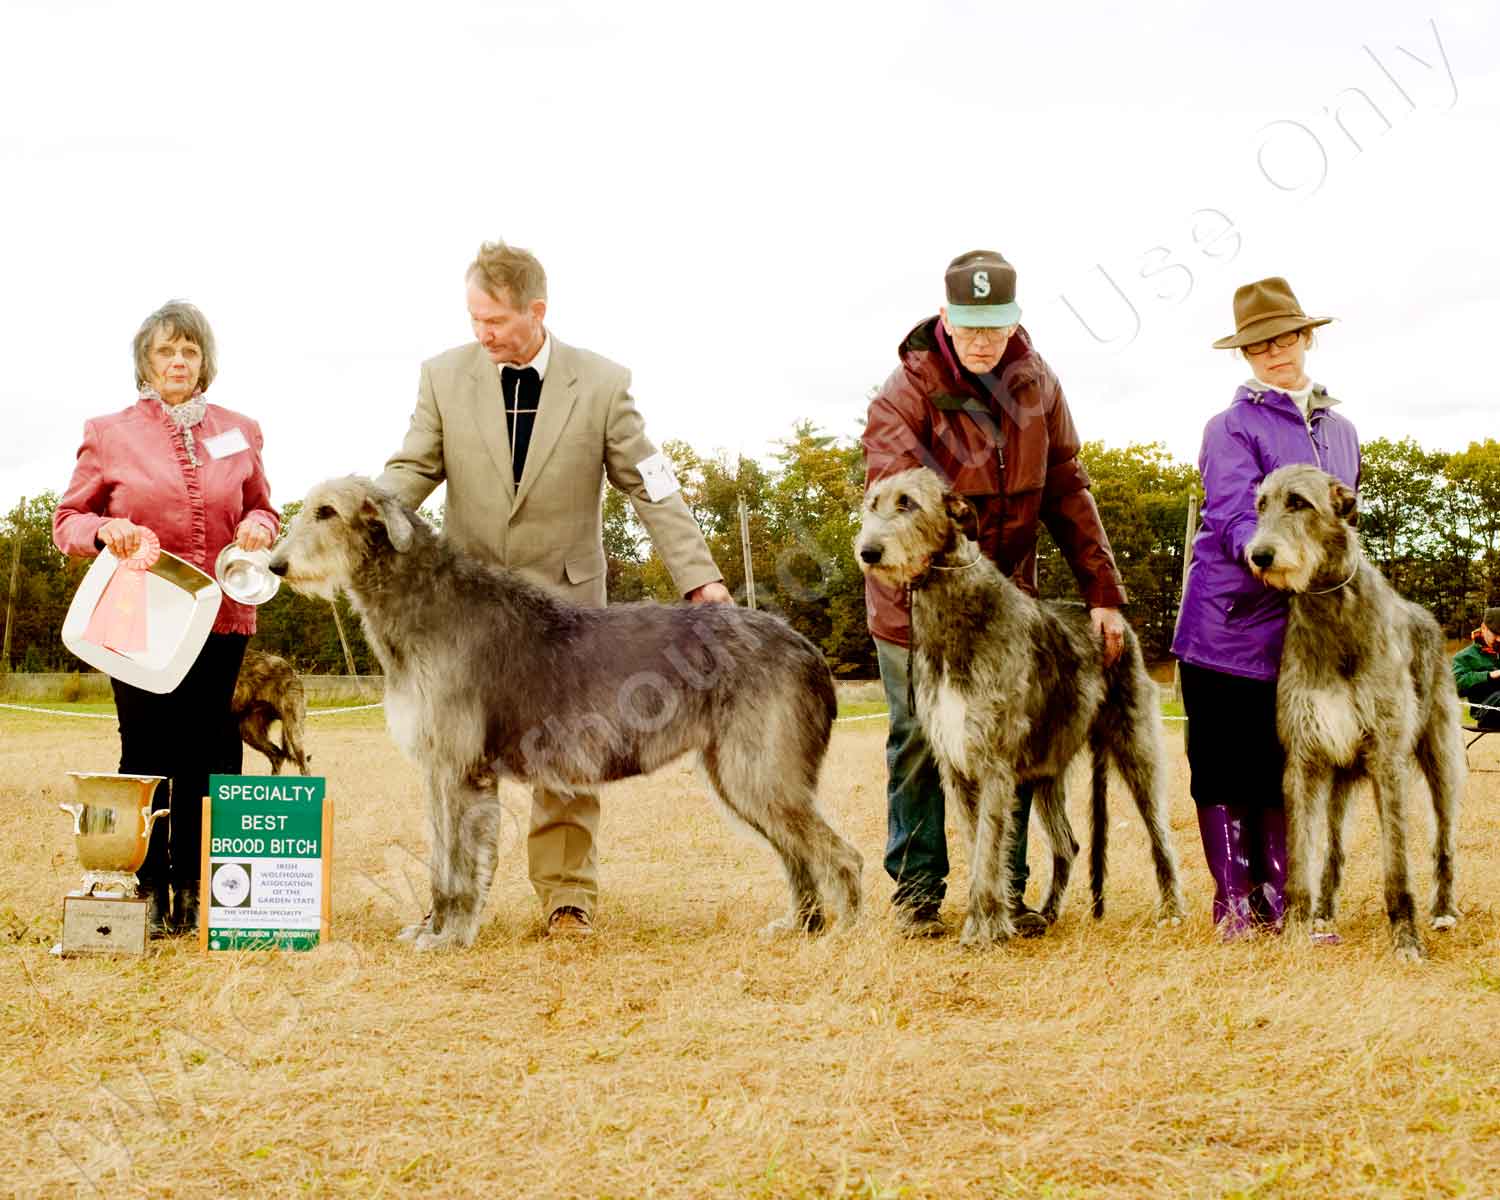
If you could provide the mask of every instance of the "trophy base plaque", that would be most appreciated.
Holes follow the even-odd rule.
[[[80,864],[84,869],[83,888],[65,896],[62,941],[52,949],[57,955],[144,954],[147,934],[147,902],[137,897],[137,873],[146,859],[153,825],[170,812],[166,808],[152,809],[153,795],[163,777],[72,771],[77,799],[58,806],[73,816],[75,844]]]
[[[147,901],[143,899],[79,894],[65,896],[62,940],[56,950],[63,956],[107,954],[144,955],[146,946],[147,920]]]

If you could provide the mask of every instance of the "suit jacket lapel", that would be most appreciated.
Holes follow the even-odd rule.
[[[504,404],[499,372],[482,347],[475,343],[475,360],[470,372],[472,384],[471,411],[479,437],[489,452],[508,498],[513,506],[516,496],[511,460],[511,449],[506,427]]]
[[[556,446],[577,399],[576,363],[572,350],[554,337],[551,354],[542,388],[539,406],[520,481],[516,491],[513,509],[519,508]]]

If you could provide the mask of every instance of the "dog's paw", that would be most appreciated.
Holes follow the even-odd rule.
[[[1426,958],[1426,949],[1414,923],[1404,921],[1392,926],[1392,936],[1397,960],[1402,962],[1417,963]]]
[[[971,913],[966,918],[960,936],[960,944],[966,947],[980,949],[1007,942],[1012,938],[1014,931],[1002,917],[987,918]]]
[[[395,935],[396,940],[404,942],[414,942],[424,933],[430,931],[430,918],[426,918],[421,922],[403,927]]]
[[[1445,932],[1452,929],[1456,926],[1458,919],[1457,915],[1452,913],[1445,913],[1433,917],[1431,927],[1436,931]]]
[[[1331,919],[1319,917],[1313,921],[1308,932],[1309,941],[1316,946],[1336,946],[1342,944],[1342,939]]]
[[[1173,911],[1159,915],[1156,921],[1157,928],[1176,928],[1181,926],[1183,922],[1183,918],[1180,912]]]
[[[822,926],[820,919],[810,923],[809,918],[801,914],[789,914],[771,921],[761,929],[759,935],[762,940],[770,941],[794,937],[800,937],[819,932]]]
[[[450,930],[434,933],[429,929],[418,934],[413,943],[416,950],[425,952],[438,950],[462,948],[466,943]]]

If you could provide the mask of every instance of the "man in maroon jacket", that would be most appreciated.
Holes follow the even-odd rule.
[[[1124,624],[1118,608],[1127,598],[1078,456],[1080,440],[1058,381],[1018,323],[1014,268],[996,251],[972,251],[953,260],[946,272],[947,305],[912,329],[899,348],[901,362],[870,404],[865,434],[866,486],[887,475],[918,466],[932,468],[971,503],[977,516],[979,545],[1025,592],[1037,594],[1036,545],[1039,521],[1046,525],[1077,578],[1108,664],[1122,649]],[[894,899],[903,929],[915,936],[938,936],[944,931],[938,915],[948,874],[943,795],[935,762],[908,701],[907,648],[910,643],[909,608],[903,593],[866,575],[867,609],[891,716],[887,746],[889,835],[885,866],[897,884]],[[1031,785],[1022,785],[1017,794],[1018,838],[1012,862],[1017,928],[1027,935],[1042,933],[1046,924],[1024,904]]]

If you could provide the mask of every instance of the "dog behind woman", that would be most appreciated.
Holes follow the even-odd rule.
[[[1425,957],[1408,880],[1406,799],[1413,758],[1427,779],[1435,816],[1433,928],[1447,930],[1458,920],[1453,893],[1459,806],[1466,777],[1457,698],[1448,667],[1441,627],[1427,610],[1402,598],[1364,557],[1355,528],[1356,494],[1338,479],[1312,466],[1296,465],[1274,470],[1258,487],[1258,519],[1247,552],[1254,573],[1265,584],[1291,596],[1276,696],[1278,732],[1286,753],[1285,784],[1288,838],[1287,903],[1293,917],[1314,920],[1314,934],[1331,932],[1342,867],[1342,830],[1349,797],[1356,782],[1370,780],[1380,821],[1385,903],[1397,957],[1411,962]]]

